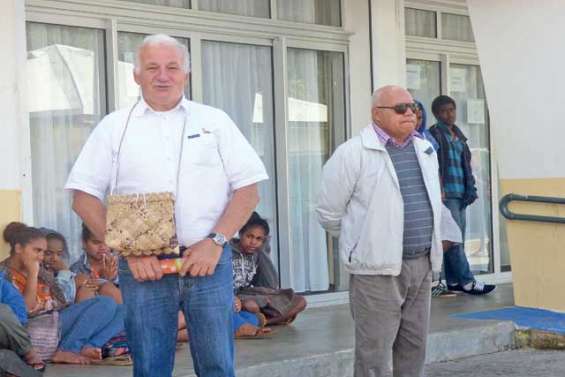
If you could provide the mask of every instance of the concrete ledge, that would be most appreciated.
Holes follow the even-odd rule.
[[[515,325],[511,322],[496,322],[473,328],[460,329],[442,332],[435,332],[430,334],[428,341],[428,349],[426,361],[428,363],[440,362],[484,354],[493,353],[511,349],[516,347],[515,336]]]
[[[508,350],[517,347],[514,335],[516,326],[511,322],[498,322],[496,323],[486,323],[478,327],[431,333],[428,340],[428,348],[427,363],[447,361]],[[305,356],[305,357],[260,364],[238,369],[237,373],[238,377],[288,377],[292,376],[311,377],[349,377],[353,375],[353,348],[329,353]]]

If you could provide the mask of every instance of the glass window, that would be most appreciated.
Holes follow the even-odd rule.
[[[204,103],[224,110],[234,121],[244,135],[250,142],[262,160],[267,170],[270,180],[259,183],[259,192],[261,199],[257,212],[269,222],[271,230],[271,258],[278,267],[276,196],[275,146],[274,141],[274,122],[272,70],[272,51],[271,47],[208,41],[202,41],[203,97]]]
[[[437,12],[411,8],[405,8],[405,31],[407,36],[416,36],[433,38],[437,38],[437,24],[436,13]]]
[[[434,98],[440,95],[441,89],[440,71],[441,67],[441,62],[431,61],[408,59],[406,67],[407,69],[407,88],[415,100],[419,100],[423,104],[426,111],[426,126],[429,127],[436,122],[431,112],[431,104]]]
[[[198,8],[202,10],[212,11],[247,16],[270,18],[270,0],[198,0]]]
[[[191,4],[190,0],[119,0],[122,1],[126,1],[138,3],[157,5],[184,8],[190,8]]]
[[[446,13],[442,13],[442,38],[449,40],[461,41],[474,42],[474,37],[470,20],[468,16]]]
[[[140,94],[140,88],[134,80],[133,72],[135,61],[135,56],[137,48],[142,42],[146,35],[136,33],[118,32],[118,89],[119,93],[117,103],[118,109],[132,105],[136,102]],[[190,79],[184,94],[190,99]],[[176,38],[178,40],[189,48],[189,43],[188,39]]]
[[[28,93],[27,104],[30,116],[30,123],[33,184],[33,205],[35,225],[49,227],[60,231],[67,239],[74,259],[80,250],[80,221],[71,208],[71,198],[69,193],[63,190],[68,174],[90,132],[106,112],[106,104],[104,38],[104,31],[93,29],[36,23],[29,22],[27,26],[27,55]]]
[[[291,285],[296,291],[324,291],[330,289],[342,289],[347,282],[342,276],[339,263],[334,263],[340,259],[334,251],[333,243],[319,224],[314,209],[316,205],[316,197],[320,187],[322,167],[330,155],[337,141],[344,140],[345,122],[344,62],[343,53],[288,48],[288,96],[287,100],[288,112],[288,180],[289,184],[291,237],[289,254]],[[330,266],[337,266],[334,270],[330,271]]]
[[[277,0],[278,18],[284,20],[307,23],[335,26],[341,26],[341,7],[340,0]]]
[[[457,124],[461,129],[468,139],[468,143],[472,154],[472,166],[477,186],[478,200],[467,209],[467,225],[465,239],[465,248],[472,270],[476,272],[492,272],[492,246],[490,156],[489,123],[487,106],[481,73],[479,66],[469,65],[452,64],[449,69],[450,89],[450,95],[457,103]]]

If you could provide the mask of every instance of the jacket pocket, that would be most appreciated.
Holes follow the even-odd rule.
[[[359,242],[358,240],[351,248],[348,253],[348,261],[351,265],[353,255],[356,250],[357,246]]]

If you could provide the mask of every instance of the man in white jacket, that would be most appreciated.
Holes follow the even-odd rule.
[[[409,92],[398,86],[387,86],[374,91],[371,111],[373,122],[363,129],[360,134],[340,146],[325,165],[317,211],[322,226],[333,235],[339,237],[340,256],[350,274],[350,306],[355,325],[355,377],[423,377],[426,343],[429,324],[431,272],[441,270],[442,255],[440,231],[441,213],[441,193],[439,183],[437,158],[433,147],[415,131],[416,120],[415,111],[416,106]]]

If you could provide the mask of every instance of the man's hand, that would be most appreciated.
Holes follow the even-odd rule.
[[[128,265],[135,279],[140,282],[150,280],[160,280],[163,276],[159,262],[156,256],[142,256],[138,257],[134,256],[127,257]]]
[[[100,273],[101,277],[107,280],[112,281],[116,278],[118,271],[118,261],[117,257],[110,254],[103,254],[103,267]]]
[[[222,254],[223,248],[215,243],[210,239],[205,239],[189,247],[187,251],[188,254],[183,258],[183,264],[179,273],[182,277],[188,274],[191,276],[206,276],[214,274],[216,266]]]

